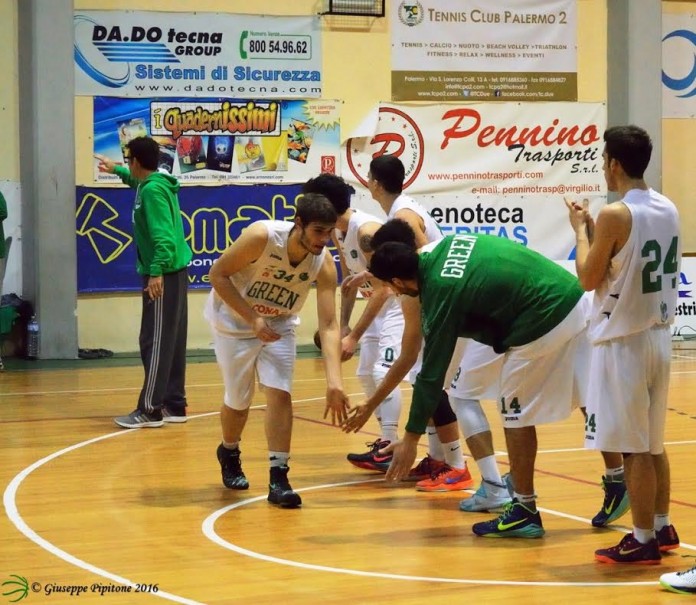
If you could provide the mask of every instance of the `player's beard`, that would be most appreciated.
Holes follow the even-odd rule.
[[[306,237],[304,228],[301,228],[299,240],[299,244],[307,251],[315,256],[319,256],[322,252],[324,248],[323,244],[319,249],[314,248],[308,238]]]

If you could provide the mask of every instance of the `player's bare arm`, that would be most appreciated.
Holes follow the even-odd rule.
[[[318,325],[322,346],[322,352],[327,382],[325,419],[330,411],[333,424],[344,422],[347,415],[349,404],[348,397],[344,394],[341,372],[340,349],[340,330],[336,318],[335,295],[337,276],[333,258],[327,254],[323,264],[317,276],[317,297]]]
[[[357,405],[351,409],[349,417],[343,425],[344,432],[356,432],[362,428],[373,412],[395,388],[399,387],[400,382],[404,379],[417,360],[422,342],[422,336],[420,320],[420,301],[416,298],[404,297],[402,304],[405,323],[402,338],[401,353],[378,386],[374,394],[362,404]]]
[[[251,325],[256,336],[263,342],[272,342],[279,339],[280,335],[269,327],[264,318],[256,313],[245,300],[229,278],[260,258],[266,246],[268,235],[266,228],[260,224],[254,224],[244,230],[238,239],[215,261],[209,273],[210,282],[217,296]]]
[[[597,288],[607,276],[611,260],[624,246],[630,234],[632,220],[630,212],[622,202],[616,202],[602,208],[594,226],[594,235],[591,242],[586,226],[588,219],[581,217],[577,207],[566,201],[569,211],[571,225],[575,231],[577,244],[576,257],[576,269],[579,281],[584,290],[591,291]]]

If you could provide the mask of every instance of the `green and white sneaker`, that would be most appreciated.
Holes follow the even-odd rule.
[[[515,498],[505,506],[502,514],[497,518],[490,521],[477,523],[472,526],[473,533],[482,537],[505,538],[539,538],[543,536],[545,531],[538,511],[532,511]]]

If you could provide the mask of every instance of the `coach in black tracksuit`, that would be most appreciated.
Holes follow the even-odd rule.
[[[100,171],[117,174],[124,183],[137,190],[133,213],[134,236],[137,252],[137,270],[143,279],[142,315],[139,342],[145,377],[137,408],[132,413],[114,419],[117,425],[126,428],[160,427],[165,422],[186,422],[185,376],[187,332],[187,295],[188,277],[186,268],[192,257],[192,253],[185,239],[177,193],[180,186],[176,178],[168,174],[158,172],[159,144],[150,137],[140,137],[130,141],[127,146],[130,170],[98,154]]]

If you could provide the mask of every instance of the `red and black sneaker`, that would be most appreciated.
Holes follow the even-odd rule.
[[[361,454],[348,453],[347,460],[355,466],[362,469],[383,472],[387,472],[392,459],[392,454],[380,455],[379,451],[390,444],[390,441],[385,441],[378,439],[375,442],[365,444],[370,448],[368,452]]]
[[[631,533],[623,537],[619,544],[613,547],[595,551],[595,559],[600,562],[612,564],[616,563],[627,564],[634,564],[653,565],[661,563],[661,556],[657,539],[652,539],[648,543],[644,544],[638,541]]]

